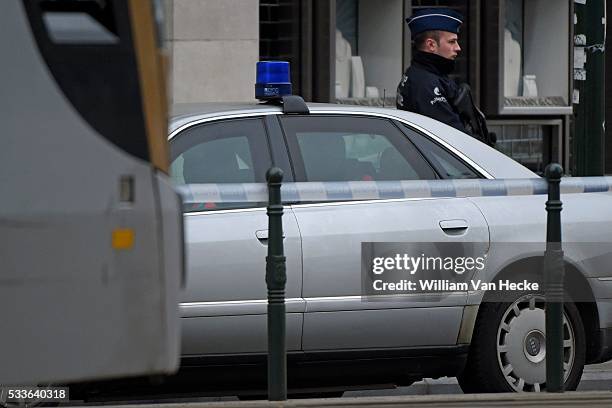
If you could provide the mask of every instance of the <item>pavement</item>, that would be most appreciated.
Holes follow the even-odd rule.
[[[384,396],[417,395],[461,394],[462,392],[455,378],[444,377],[439,379],[425,379],[415,383],[408,387],[401,387],[393,389],[349,391],[344,393],[344,397],[361,397]],[[578,391],[612,391],[612,360],[603,364],[591,365],[586,365],[578,389]]]
[[[415,396],[372,397],[331,398],[327,399],[304,399],[272,402],[268,401],[237,401],[215,402],[198,402],[163,404],[114,405],[114,408],[245,408],[277,408],[324,407],[335,408],[358,407],[362,408],[373,407],[405,407],[442,408],[485,407],[489,408],[498,407],[530,407],[537,406],[541,408],[564,407],[568,408],[599,407],[612,407],[612,392],[599,392],[569,392],[560,394],[548,393],[531,393],[481,394],[439,395]]]
[[[87,408],[98,405],[127,408],[218,408],[303,407],[422,407],[430,408],[439,407],[457,408],[464,407],[557,407],[612,407],[612,361],[603,364],[586,366],[577,392],[556,393],[463,394],[455,378],[426,379],[410,386],[388,389],[347,391],[342,398],[306,399],[297,399],[279,402],[261,401],[238,401],[236,397],[217,397],[193,398],[159,401],[131,401],[127,406],[120,402],[86,403]],[[80,405],[76,401],[68,405],[72,408]]]

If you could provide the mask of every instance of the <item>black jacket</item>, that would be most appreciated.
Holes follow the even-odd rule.
[[[445,123],[465,133],[470,134],[465,128],[459,115],[455,110],[452,104],[458,90],[458,85],[452,80],[448,78],[448,74],[454,69],[454,61],[431,53],[416,51],[410,66],[406,71],[397,89],[397,97],[396,102],[397,108],[421,114]]]

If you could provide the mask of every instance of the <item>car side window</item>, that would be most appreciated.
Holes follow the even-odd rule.
[[[440,175],[446,179],[472,179],[483,178],[478,173],[437,143],[408,126],[409,125],[402,124],[406,132],[410,139],[421,151]]]
[[[438,176],[413,145],[390,121],[383,119],[352,116],[317,116],[312,115],[303,117],[282,117],[281,120],[293,158],[297,174],[302,173],[305,181],[360,181],[434,179]]]
[[[175,184],[232,183],[246,183],[265,182],[265,173],[271,166],[270,154],[264,125],[261,119],[240,119],[199,125],[186,129],[171,140],[171,178]],[[252,203],[226,203],[222,205],[211,203],[201,203],[208,209],[253,207]]]

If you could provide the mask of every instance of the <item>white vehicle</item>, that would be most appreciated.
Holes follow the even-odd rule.
[[[546,231],[545,195],[503,195],[504,179],[538,179],[537,175],[496,150],[442,123],[408,112],[373,107],[311,104],[300,112],[285,112],[278,105],[255,105],[177,105],[170,128],[173,181],[184,191],[188,283],[181,302],[183,367],[187,373],[207,366],[209,375],[196,375],[198,387],[219,382],[221,366],[241,370],[232,380],[248,378],[248,388],[265,387],[266,319],[266,287],[264,279],[268,219],[265,199],[249,199],[251,183],[264,183],[265,171],[273,165],[284,169],[284,184],[295,182],[324,193],[328,182],[377,196],[373,198],[336,196],[331,192],[328,199],[287,197],[283,220],[285,253],[287,261],[287,335],[289,392],[307,386],[341,390],[360,385],[407,384],[424,377],[459,376],[461,386],[468,392],[539,391],[546,389],[543,286],[510,292],[512,298],[496,298],[494,293],[469,288],[435,296],[414,296],[400,302],[362,301],[361,242],[408,242],[481,243],[487,256],[487,270],[476,278],[488,283],[509,278],[538,282],[542,273],[540,263]],[[565,388],[576,389],[585,364],[606,361],[612,357],[612,263],[609,246],[612,241],[612,196],[607,185],[601,193],[563,194],[563,236],[567,261],[564,336]],[[433,194],[434,187],[490,180],[495,190],[488,194]],[[420,183],[422,195],[402,196],[402,183]],[[586,257],[572,243],[581,243],[604,252]],[[395,183],[395,190],[377,187]]]

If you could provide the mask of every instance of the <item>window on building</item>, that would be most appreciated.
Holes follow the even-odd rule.
[[[502,2],[503,52],[503,106],[509,108],[560,107],[568,106],[569,92],[569,40],[570,30],[569,19],[570,7],[568,1],[550,0],[507,0]],[[574,63],[580,63],[581,54]],[[556,27],[552,31],[549,27]]]
[[[394,106],[396,89],[403,70],[403,41],[404,9],[403,0],[336,0],[335,61],[331,61],[335,66],[335,80],[334,89],[336,100],[341,103],[351,103]]]
[[[502,152],[538,174],[543,174],[545,166],[552,162],[562,162],[559,147],[562,143],[562,120],[547,120],[543,121],[531,120],[524,120],[518,124],[516,121],[504,120],[489,120],[489,131],[496,133],[497,139],[496,148]]]
[[[291,68],[291,79],[293,87],[293,94],[302,95],[301,70],[301,32],[300,27],[302,16],[301,17],[302,0],[260,0],[259,4],[260,20],[260,39],[259,48],[260,61],[271,60],[276,60],[289,61]]]

